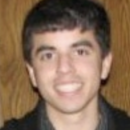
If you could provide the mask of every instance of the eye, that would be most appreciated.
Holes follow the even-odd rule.
[[[43,52],[40,57],[40,59],[45,61],[46,60],[52,60],[54,57],[54,53],[52,52]]]
[[[89,54],[88,50],[85,48],[79,48],[76,50],[76,54],[80,56],[85,56]]]

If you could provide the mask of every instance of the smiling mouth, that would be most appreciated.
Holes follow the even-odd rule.
[[[58,85],[56,88],[56,90],[61,93],[74,93],[78,91],[81,87],[82,86],[81,83],[66,83],[68,84]]]

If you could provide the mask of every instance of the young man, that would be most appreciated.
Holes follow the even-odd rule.
[[[37,88],[41,96],[41,100],[35,110],[26,115],[24,118],[7,122],[2,130],[130,130],[130,120],[125,113],[111,107],[100,95],[101,82],[107,79],[111,67],[112,57],[110,46],[110,25],[108,17],[103,7],[98,3],[91,0],[45,0],[40,2],[31,10],[26,18],[23,30],[23,50],[26,64],[33,86]]]

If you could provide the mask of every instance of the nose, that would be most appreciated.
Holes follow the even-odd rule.
[[[57,70],[59,74],[66,74],[70,73],[74,70],[73,61],[70,56],[63,54],[65,55],[60,55],[58,62]]]

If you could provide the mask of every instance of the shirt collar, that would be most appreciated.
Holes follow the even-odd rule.
[[[101,119],[97,128],[95,129],[98,130],[115,130],[115,126],[112,115],[105,102],[107,102],[102,98],[100,98],[99,101],[99,107],[101,111]],[[45,107],[45,105],[44,101],[40,101],[39,105],[38,106],[39,108],[38,113],[39,117],[38,118],[38,122],[39,130],[55,130],[55,129],[50,121],[49,121]]]
[[[99,102],[99,108],[101,112],[101,119],[98,126],[96,130],[115,130],[115,126],[113,118],[112,113],[107,106],[106,102],[103,97],[100,97]]]

